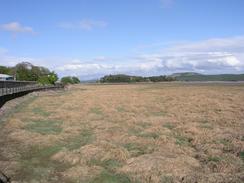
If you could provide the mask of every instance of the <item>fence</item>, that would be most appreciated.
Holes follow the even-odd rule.
[[[0,81],[0,107],[7,101],[17,97],[20,96],[24,95],[33,91],[45,90],[50,89],[58,89],[63,88],[63,85],[60,84],[56,85],[40,85],[36,82],[22,81]]]
[[[51,89],[64,87],[61,85],[48,85],[42,86],[44,85],[39,85],[39,84],[35,82],[23,81],[0,81],[0,97],[2,96],[9,95],[22,92],[33,91],[47,89]]]

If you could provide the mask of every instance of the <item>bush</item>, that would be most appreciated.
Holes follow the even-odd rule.
[[[61,83],[66,84],[76,84],[80,83],[80,81],[77,77],[65,76],[67,77],[64,77],[61,79]]]
[[[52,72],[48,75],[42,76],[39,77],[38,82],[44,85],[49,84],[55,84],[55,83],[58,79],[58,77],[56,73]]]
[[[16,77],[16,80],[23,81],[37,81],[42,84],[55,84],[55,83],[58,79],[58,77],[56,73],[52,72],[50,72],[50,70],[44,67],[38,66],[36,66],[28,62],[22,62],[13,67],[10,67],[0,66],[0,74],[5,74],[12,75]]]

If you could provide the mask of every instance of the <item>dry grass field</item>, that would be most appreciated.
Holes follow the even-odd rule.
[[[188,84],[159,84],[109,85],[83,85],[73,86],[64,91],[56,92],[43,92],[36,95],[31,95],[8,114],[1,117],[0,132],[0,169],[12,178],[13,182],[50,183],[58,182],[111,183],[172,183],[176,182],[191,183],[240,183],[244,181],[244,84]]]

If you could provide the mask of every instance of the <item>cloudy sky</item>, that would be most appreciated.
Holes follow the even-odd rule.
[[[93,79],[108,74],[120,73],[149,76],[149,75],[170,74],[176,72],[192,71],[202,73],[214,74],[225,73],[244,73],[244,0],[238,0],[120,0],[28,0],[1,0],[0,9],[0,65],[12,66],[19,62],[25,61],[44,66],[56,71],[60,76],[71,75],[79,76],[82,80]]]

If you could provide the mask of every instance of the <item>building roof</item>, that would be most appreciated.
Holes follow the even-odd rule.
[[[6,78],[13,77],[13,76],[5,74],[0,74],[0,78]]]

